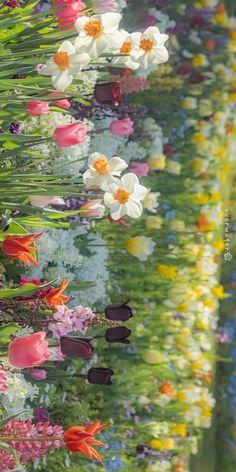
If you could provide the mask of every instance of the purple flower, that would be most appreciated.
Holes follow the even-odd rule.
[[[19,135],[21,132],[21,128],[19,123],[15,121],[12,121],[9,128],[10,133],[13,134]]]

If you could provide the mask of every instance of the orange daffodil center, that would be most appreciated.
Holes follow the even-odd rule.
[[[117,191],[113,193],[114,200],[116,200],[122,205],[126,204],[128,202],[129,198],[129,192],[121,188],[120,188],[116,190]]]
[[[120,49],[120,53],[123,54],[130,54],[133,48],[131,41],[125,41],[122,45],[122,47]]]
[[[145,39],[141,39],[140,44],[140,48],[146,52],[150,52],[153,49],[154,43],[151,39],[147,39],[143,38]]]
[[[92,167],[98,172],[98,174],[102,175],[106,175],[109,171],[108,159],[104,156],[102,155],[93,163]]]
[[[97,19],[95,19],[91,18],[84,26],[84,31],[86,34],[87,35],[94,38],[98,38],[102,34],[103,30],[101,22]]]
[[[55,62],[61,71],[64,71],[68,69],[70,64],[69,60],[69,56],[67,52],[62,51],[58,51],[53,57],[54,62]]]

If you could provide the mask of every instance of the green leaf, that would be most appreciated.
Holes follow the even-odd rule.
[[[0,327],[0,338],[3,337],[8,337],[10,336],[20,329],[20,326],[15,323],[9,323]]]

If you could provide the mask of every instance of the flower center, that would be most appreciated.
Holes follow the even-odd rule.
[[[118,201],[119,201],[119,203],[123,205],[127,203],[129,199],[129,193],[125,190],[121,188],[114,193],[113,194],[114,199]]]
[[[85,33],[89,36],[96,38],[100,36],[102,32],[102,26],[100,21],[96,19],[91,19],[85,24],[84,29]]]
[[[140,42],[140,48],[144,50],[146,52],[148,52],[152,50],[153,46],[153,44],[154,44],[152,40],[148,39],[142,39]]]
[[[104,175],[108,173],[109,172],[108,165],[108,161],[106,157],[101,155],[93,164],[92,166],[100,175]]]
[[[132,51],[133,47],[131,42],[129,41],[125,41],[120,49],[120,53],[123,54],[128,54]]]
[[[54,61],[60,69],[60,70],[64,71],[69,68],[69,57],[67,53],[68,52],[59,51],[61,52],[56,53],[53,57]]]

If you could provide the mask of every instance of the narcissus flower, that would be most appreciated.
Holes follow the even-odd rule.
[[[147,188],[139,184],[139,181],[136,175],[132,173],[125,174],[120,180],[116,179],[114,183],[108,186],[107,187],[106,192],[104,196],[104,200],[105,204],[110,208],[111,217],[115,220],[119,219],[126,214],[133,218],[139,218],[142,213],[142,207],[141,202],[145,197],[148,192]]]
[[[129,238],[125,243],[125,248],[127,252],[138,258],[138,259],[142,261],[147,260],[147,259],[153,252],[155,245],[155,244],[151,238],[143,236],[137,236],[135,237]]]
[[[107,158],[103,155],[96,152],[89,156],[88,163],[89,168],[83,175],[83,181],[87,188],[95,186],[105,189],[108,185],[112,184],[116,181],[115,177],[119,177],[122,171],[126,169],[127,165],[125,161],[119,157],[115,156],[110,159]]]
[[[84,53],[77,54],[74,45],[69,41],[64,41],[59,48],[56,54],[44,65],[40,68],[39,72],[41,75],[52,76],[52,83],[56,89],[62,91],[66,89],[71,83],[74,77],[76,77],[79,73],[90,61],[90,57],[88,54]]]
[[[33,334],[14,339],[15,340],[11,341],[8,347],[8,356],[10,364],[15,367],[20,369],[33,367],[41,364],[45,362],[50,358],[51,354],[48,348],[48,343],[45,339],[46,333],[42,331]]]
[[[102,424],[98,421],[85,427],[81,426],[73,426],[67,430],[65,432],[63,436],[63,442],[65,446],[69,451],[81,453],[88,457],[91,461],[94,458],[98,460],[98,462],[102,463],[102,459],[99,453],[91,446],[97,446],[104,447],[105,445],[101,442],[92,438],[107,425],[106,424]]]
[[[113,52],[118,50],[122,41],[121,35],[118,29],[122,16],[117,13],[108,13],[110,12],[100,15],[95,15],[90,17],[86,16],[77,19],[75,26],[79,34],[78,38],[75,41],[75,46],[77,50],[86,51],[91,58],[96,58],[106,51]]]
[[[165,42],[169,39],[168,35],[160,33],[159,29],[155,26],[151,26],[142,33],[137,33],[135,38],[139,46],[139,55],[138,60],[142,67],[146,70],[155,68],[159,64],[166,62],[169,58],[169,54],[165,46]]]
[[[8,257],[13,259],[17,259],[22,261],[28,266],[30,266],[30,262],[37,267],[39,266],[37,261],[30,252],[38,250],[38,249],[30,245],[39,238],[40,238],[43,233],[42,232],[37,234],[29,234],[22,236],[9,236],[5,238],[2,244],[2,250],[4,254]]]
[[[58,307],[69,301],[70,297],[65,295],[63,295],[63,291],[67,288],[69,281],[69,279],[64,279],[66,280],[63,280],[60,286],[52,291],[45,297],[44,301],[48,304],[52,306]]]
[[[150,192],[152,191],[148,192],[143,202],[143,207],[152,213],[156,213],[157,209],[157,207],[159,206],[158,199],[159,195],[160,197],[160,193],[158,192]]]
[[[140,62],[139,64],[138,58],[140,55],[139,47],[139,43],[137,39],[137,33],[131,33],[131,34],[124,30],[120,30],[121,40],[120,49],[116,52],[120,55],[117,57],[113,58],[113,64],[124,64],[128,68],[132,70],[137,70],[140,66]]]

